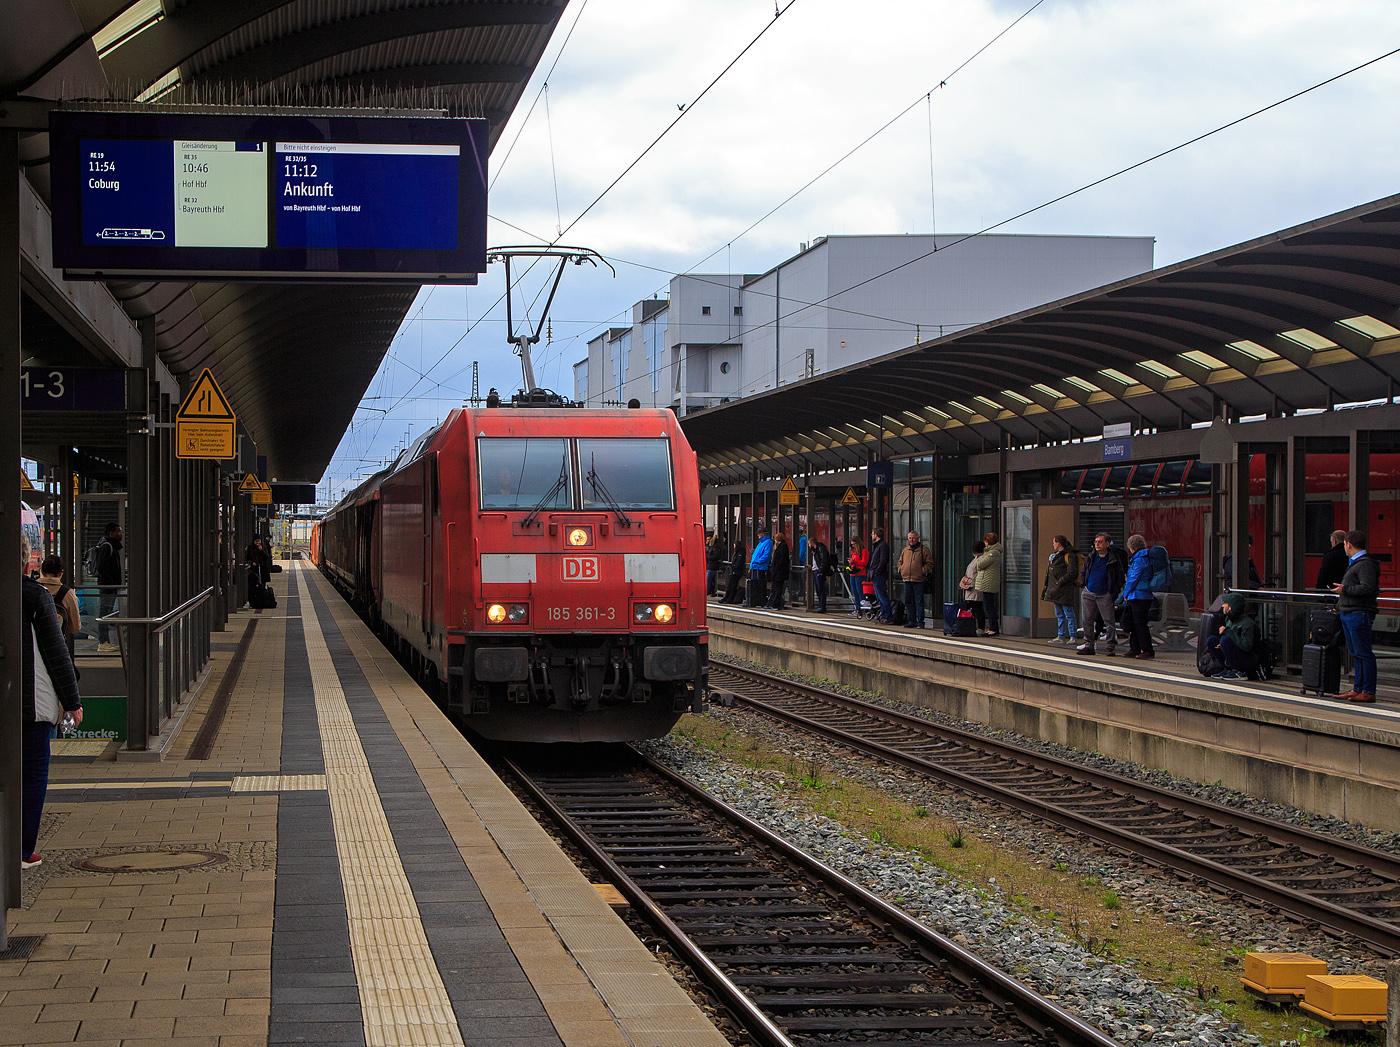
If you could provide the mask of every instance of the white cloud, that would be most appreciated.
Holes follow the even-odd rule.
[[[567,271],[553,311],[555,344],[537,351],[542,383],[571,390],[571,364],[585,354],[585,342],[667,282],[665,275],[643,268],[764,271],[823,233],[922,233],[930,228],[930,112],[921,97],[1027,8],[1030,0],[799,0],[663,141],[563,239],[608,253],[620,270],[616,280],[588,269]],[[1400,45],[1400,6],[1386,0],[1049,0],[932,95],[933,180],[940,231],[973,232],[1117,170]],[[1400,55],[1015,224],[1006,231],[1156,235],[1159,266],[1397,192],[1396,91],[1400,84]],[[590,0],[549,84],[549,122],[538,104],[504,167],[501,160],[519,128],[508,126],[493,161],[492,214],[547,238],[572,221],[773,17],[773,0]],[[519,376],[495,315],[467,334],[432,376],[435,381],[480,361],[503,389]],[[918,100],[913,110],[867,147],[746,235],[746,228],[903,108]],[[466,296],[467,315],[475,318],[501,296],[503,276],[494,266]],[[515,117],[522,120],[581,0],[573,1]],[[401,364],[387,363],[381,383],[402,392],[417,376]],[[421,325],[444,333],[438,356],[464,333],[460,322]],[[491,242],[520,242],[523,235],[493,223]],[[428,403],[395,408],[426,414]],[[399,343],[418,339],[410,324]]]

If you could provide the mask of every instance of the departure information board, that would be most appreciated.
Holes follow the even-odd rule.
[[[55,262],[70,277],[114,278],[192,276],[266,280],[363,279],[422,282],[472,282],[485,267],[487,121],[420,118],[189,115],[162,113],[55,112],[51,118]]]

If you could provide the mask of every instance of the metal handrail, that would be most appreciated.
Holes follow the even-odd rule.
[[[1295,598],[1313,600],[1338,600],[1338,594],[1330,591],[1316,590],[1300,592],[1274,589],[1236,589],[1228,587],[1223,591],[1257,594],[1270,597]],[[1392,589],[1380,588],[1378,594],[1400,594],[1400,589]],[[1395,600],[1400,599],[1400,595],[1388,596],[1381,595],[1377,598]]]
[[[133,625],[153,625],[152,633],[162,632],[180,618],[212,596],[216,588],[211,586],[160,617],[132,618],[123,618],[112,615],[96,618],[97,621],[121,627]]]

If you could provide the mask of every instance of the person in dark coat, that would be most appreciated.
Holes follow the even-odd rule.
[[[1253,536],[1249,535],[1247,539],[1248,546],[1251,551],[1247,564],[1247,582],[1244,588],[1251,589],[1258,589],[1262,587],[1261,578],[1252,557],[1252,550],[1254,542]],[[1233,553],[1227,553],[1222,559],[1221,567],[1222,575],[1222,584],[1228,587],[1235,587],[1233,572]]]
[[[1338,608],[1347,645],[1354,663],[1354,681],[1352,690],[1337,697],[1356,702],[1375,702],[1377,686],[1377,662],[1372,646],[1372,627],[1378,611],[1377,599],[1380,589],[1379,562],[1367,553],[1367,533],[1356,529],[1348,531],[1343,544],[1350,561],[1342,581],[1332,587],[1338,598]]]
[[[1095,536],[1095,551],[1086,556],[1080,580],[1081,588],[1081,611],[1080,618],[1084,632],[1084,643],[1076,649],[1078,654],[1091,656],[1096,653],[1095,616],[1102,619],[1106,633],[1106,655],[1116,654],[1117,636],[1114,605],[1122,591],[1126,580],[1127,565],[1119,550],[1112,546],[1111,536],[1102,532]]]
[[[1053,551],[1049,559],[1041,598],[1054,605],[1057,621],[1057,636],[1048,642],[1052,644],[1072,645],[1078,628],[1076,606],[1079,600],[1080,555],[1065,535],[1056,535],[1053,540]]]
[[[22,606],[21,664],[22,676],[22,795],[21,864],[26,869],[40,864],[43,858],[36,850],[40,824],[47,788],[50,757],[50,731],[69,713],[75,726],[81,723],[83,711],[75,673],[52,596],[43,585],[23,574],[31,557],[28,538],[21,536]]]
[[[1318,591],[1331,593],[1335,585],[1341,582],[1350,564],[1350,560],[1344,547],[1347,532],[1340,530],[1334,530],[1331,535],[1331,548],[1324,554],[1320,564],[1315,586]]]
[[[103,539],[96,548],[96,584],[105,587],[99,594],[98,651],[105,654],[115,653],[120,649],[111,642],[110,626],[101,620],[117,611],[119,600],[118,588],[125,582],[120,554],[123,547],[124,530],[115,522],[109,522],[106,526]]]
[[[728,604],[737,604],[741,599],[743,594],[742,587],[743,579],[748,563],[746,546],[742,537],[736,537],[733,546],[732,556],[729,562],[729,569],[725,595],[722,602]]]
[[[722,537],[715,533],[706,544],[706,596],[716,596],[718,574],[724,562],[725,554],[725,545]]]
[[[871,536],[872,541],[869,563],[867,567],[867,577],[874,590],[874,594],[880,606],[880,621],[887,623],[891,622],[893,613],[888,587],[891,557],[889,546],[885,539],[883,528],[873,528]]]
[[[1228,592],[1223,595],[1221,612],[1225,620],[1215,636],[1207,637],[1207,648],[1217,648],[1226,668],[1212,675],[1218,679],[1246,679],[1259,665],[1256,649],[1259,642],[1258,626],[1251,614],[1243,593],[1237,592]]]
[[[771,584],[770,597],[765,607],[774,610],[783,610],[787,583],[791,572],[791,553],[783,531],[774,532],[772,552],[769,569]]]
[[[276,607],[276,602],[271,590],[271,579],[273,564],[272,556],[261,536],[254,536],[250,544],[245,551],[245,562],[251,567],[257,569],[249,571],[249,602],[251,607]]]

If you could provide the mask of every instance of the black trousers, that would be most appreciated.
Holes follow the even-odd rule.
[[[1149,617],[1153,600],[1148,599],[1124,601],[1123,625],[1128,636],[1130,654],[1149,653],[1154,651],[1149,629]]]

